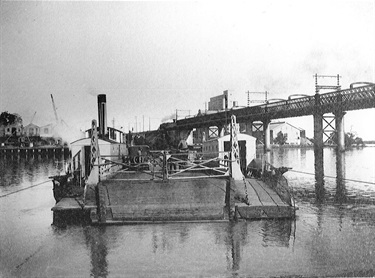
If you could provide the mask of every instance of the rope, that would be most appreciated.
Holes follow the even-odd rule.
[[[0,198],[8,196],[19,192],[25,190],[38,186],[51,181],[52,180],[48,180],[43,182],[42,182],[38,184],[29,186],[30,187],[23,188],[13,192],[5,194],[6,195],[1,195]]]
[[[358,180],[352,179],[341,179],[345,181],[350,181],[355,182],[362,183],[375,185],[375,182],[370,182]],[[293,172],[305,174],[310,175],[314,175],[315,177],[315,174],[313,173],[311,173],[299,171],[289,169],[288,171]],[[328,176],[324,175],[325,178],[331,178],[335,179],[338,177],[332,176]]]

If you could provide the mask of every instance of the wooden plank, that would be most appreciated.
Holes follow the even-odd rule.
[[[293,208],[281,200],[277,193],[264,182],[253,178],[247,178],[246,181],[247,188],[249,201],[250,205],[245,204],[240,202],[236,203],[236,211],[237,215],[241,218],[250,219],[261,219],[284,218],[290,218],[294,216],[294,212]],[[237,189],[241,183],[237,182]]]
[[[250,179],[246,179],[246,184],[248,195],[248,199],[250,204],[254,206],[261,206],[262,204],[261,200],[260,200],[256,191],[252,185],[253,182],[254,184],[254,181],[250,182]],[[252,178],[251,180],[253,180]]]
[[[260,180],[252,179],[247,179],[247,181],[254,190],[255,190],[256,194],[260,200],[260,202],[264,205],[283,205],[285,204],[274,190],[270,188],[267,184]]]
[[[267,191],[263,190],[265,185],[262,181],[253,179],[251,185],[253,187],[260,200],[263,206],[264,205],[273,205],[275,204],[273,200]]]
[[[268,194],[272,199],[275,204],[279,206],[286,205],[286,204],[280,197],[276,192],[276,191],[272,189],[269,185],[263,182],[259,184],[261,185],[263,190],[268,193]]]
[[[55,206],[51,208],[52,211],[56,211],[73,210],[82,210],[82,208],[78,201],[74,198],[62,198]]]
[[[248,206],[245,204],[237,204],[236,207],[236,213],[238,213],[241,218],[250,219],[264,219],[285,218],[292,218],[294,214],[293,208],[287,205],[279,206]]]

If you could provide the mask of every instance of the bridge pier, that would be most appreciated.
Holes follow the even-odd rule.
[[[323,154],[323,148],[324,144],[323,139],[323,135],[324,131],[323,126],[323,114],[320,110],[320,96],[317,92],[314,97],[315,101],[315,107],[313,116],[314,122],[314,151],[315,153],[320,150]]]
[[[253,136],[252,135],[252,130],[253,122],[251,121],[249,121],[245,123],[246,134]]]
[[[340,153],[341,152],[345,151],[345,139],[344,120],[344,115],[347,113],[343,112],[337,112],[339,113],[335,114],[336,125],[337,139],[337,149]]]
[[[324,143],[323,142],[323,115],[319,113],[315,113],[313,117],[314,119],[314,149],[315,151],[319,150],[323,150]]]
[[[270,133],[270,120],[268,119],[264,119],[266,120],[263,120],[264,139],[264,152],[267,152],[271,150]]]

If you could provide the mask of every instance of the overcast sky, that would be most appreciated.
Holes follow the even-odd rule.
[[[89,129],[91,119],[97,118],[97,94],[107,94],[109,127],[114,120],[116,128],[135,128],[136,117],[138,131],[149,128],[156,129],[162,120],[180,110],[178,114],[197,113],[198,109],[203,109],[210,98],[228,89],[240,105],[246,105],[246,91],[269,91],[269,98],[286,98],[292,94],[314,94],[314,83],[313,74],[341,75],[342,88],[348,88],[351,83],[360,81],[375,82],[375,0],[349,1],[277,1],[218,2],[211,1],[185,2],[29,2],[1,1],[0,111],[20,114],[27,125],[36,111],[34,123],[40,125],[55,121],[50,95],[53,94],[59,116],[72,127]],[[348,112],[345,118],[345,130],[355,132],[364,139],[375,139],[375,128],[369,125],[369,118],[375,119],[375,108],[356,112]],[[312,136],[312,116],[301,119],[289,119],[292,124],[307,129],[307,136]],[[261,99],[261,95],[254,95],[253,99]]]

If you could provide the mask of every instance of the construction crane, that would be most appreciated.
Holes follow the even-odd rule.
[[[35,111],[31,119],[30,124],[32,123],[34,119],[37,112]]]
[[[59,119],[57,112],[57,108],[56,108],[55,104],[52,93],[51,95],[52,103],[54,112],[55,118],[57,124],[61,124],[67,126],[68,128],[68,124],[62,119]]]
[[[51,94],[52,103],[55,117],[56,123],[59,124],[59,119],[57,114],[57,110],[54,102],[53,95]]]

